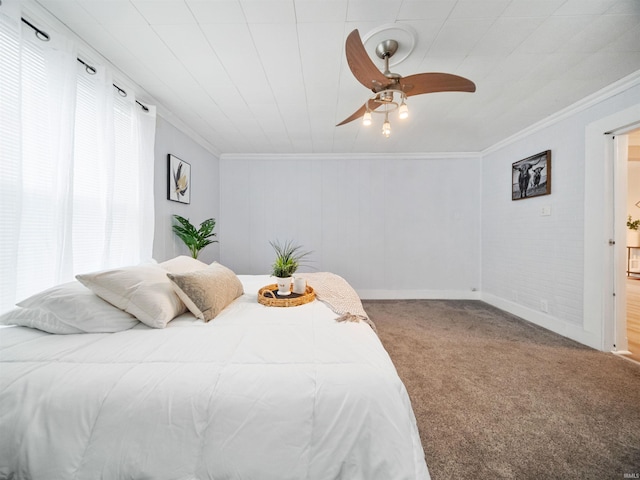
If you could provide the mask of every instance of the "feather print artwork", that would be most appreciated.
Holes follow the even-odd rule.
[[[174,189],[177,196],[184,196],[188,188],[188,182],[186,174],[182,174],[182,169],[183,165],[181,161],[178,166],[176,171],[173,172],[174,182]]]
[[[172,154],[168,154],[167,183],[167,199],[173,201],[186,204],[190,203],[192,190],[191,185],[191,166],[188,162],[184,161]]]

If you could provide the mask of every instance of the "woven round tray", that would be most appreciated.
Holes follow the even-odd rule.
[[[258,302],[263,305],[275,307],[292,307],[302,305],[310,302],[315,299],[315,293],[312,287],[307,285],[305,293],[301,294],[292,293],[287,296],[281,296],[276,293],[278,289],[277,284],[271,284],[260,289],[258,293]]]

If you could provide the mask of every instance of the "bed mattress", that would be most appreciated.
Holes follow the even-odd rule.
[[[336,315],[319,300],[293,308],[267,307],[256,302],[257,289],[272,282],[269,276],[239,276],[246,292],[209,323],[203,323],[190,314],[181,315],[162,330],[140,324],[130,330],[114,333],[56,335],[24,327],[0,328],[0,479],[244,479],[268,480],[303,479],[396,480],[429,478],[410,400],[392,362],[372,328],[364,322],[335,322]]]

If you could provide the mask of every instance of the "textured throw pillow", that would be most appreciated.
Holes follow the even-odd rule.
[[[186,311],[186,307],[173,290],[171,283],[166,276],[168,271],[160,265],[147,263],[140,265],[77,275],[78,280],[97,295],[111,304],[133,315],[140,321],[153,328],[164,328],[169,321]]]
[[[188,256],[182,255],[160,263],[159,265],[171,273],[178,274],[186,273],[208,268],[208,264]]]
[[[206,322],[214,318],[229,304],[244,293],[242,284],[234,272],[215,261],[204,270],[183,274],[176,274],[168,273],[167,275],[171,281],[176,292],[187,307],[196,317]]]
[[[137,320],[131,315],[117,308],[98,297],[91,291],[78,282],[71,282],[53,287],[30,297],[18,303],[18,308],[10,311],[0,317],[0,324],[25,326],[56,334],[97,333],[107,333],[127,330],[138,324]]]

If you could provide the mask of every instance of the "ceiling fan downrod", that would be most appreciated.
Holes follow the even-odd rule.
[[[389,68],[389,59],[397,52],[399,45],[397,41],[392,39],[388,39],[378,44],[375,50],[376,54],[379,58],[383,59],[385,63],[383,73],[387,78],[397,80],[402,77],[398,74],[392,73]]]

